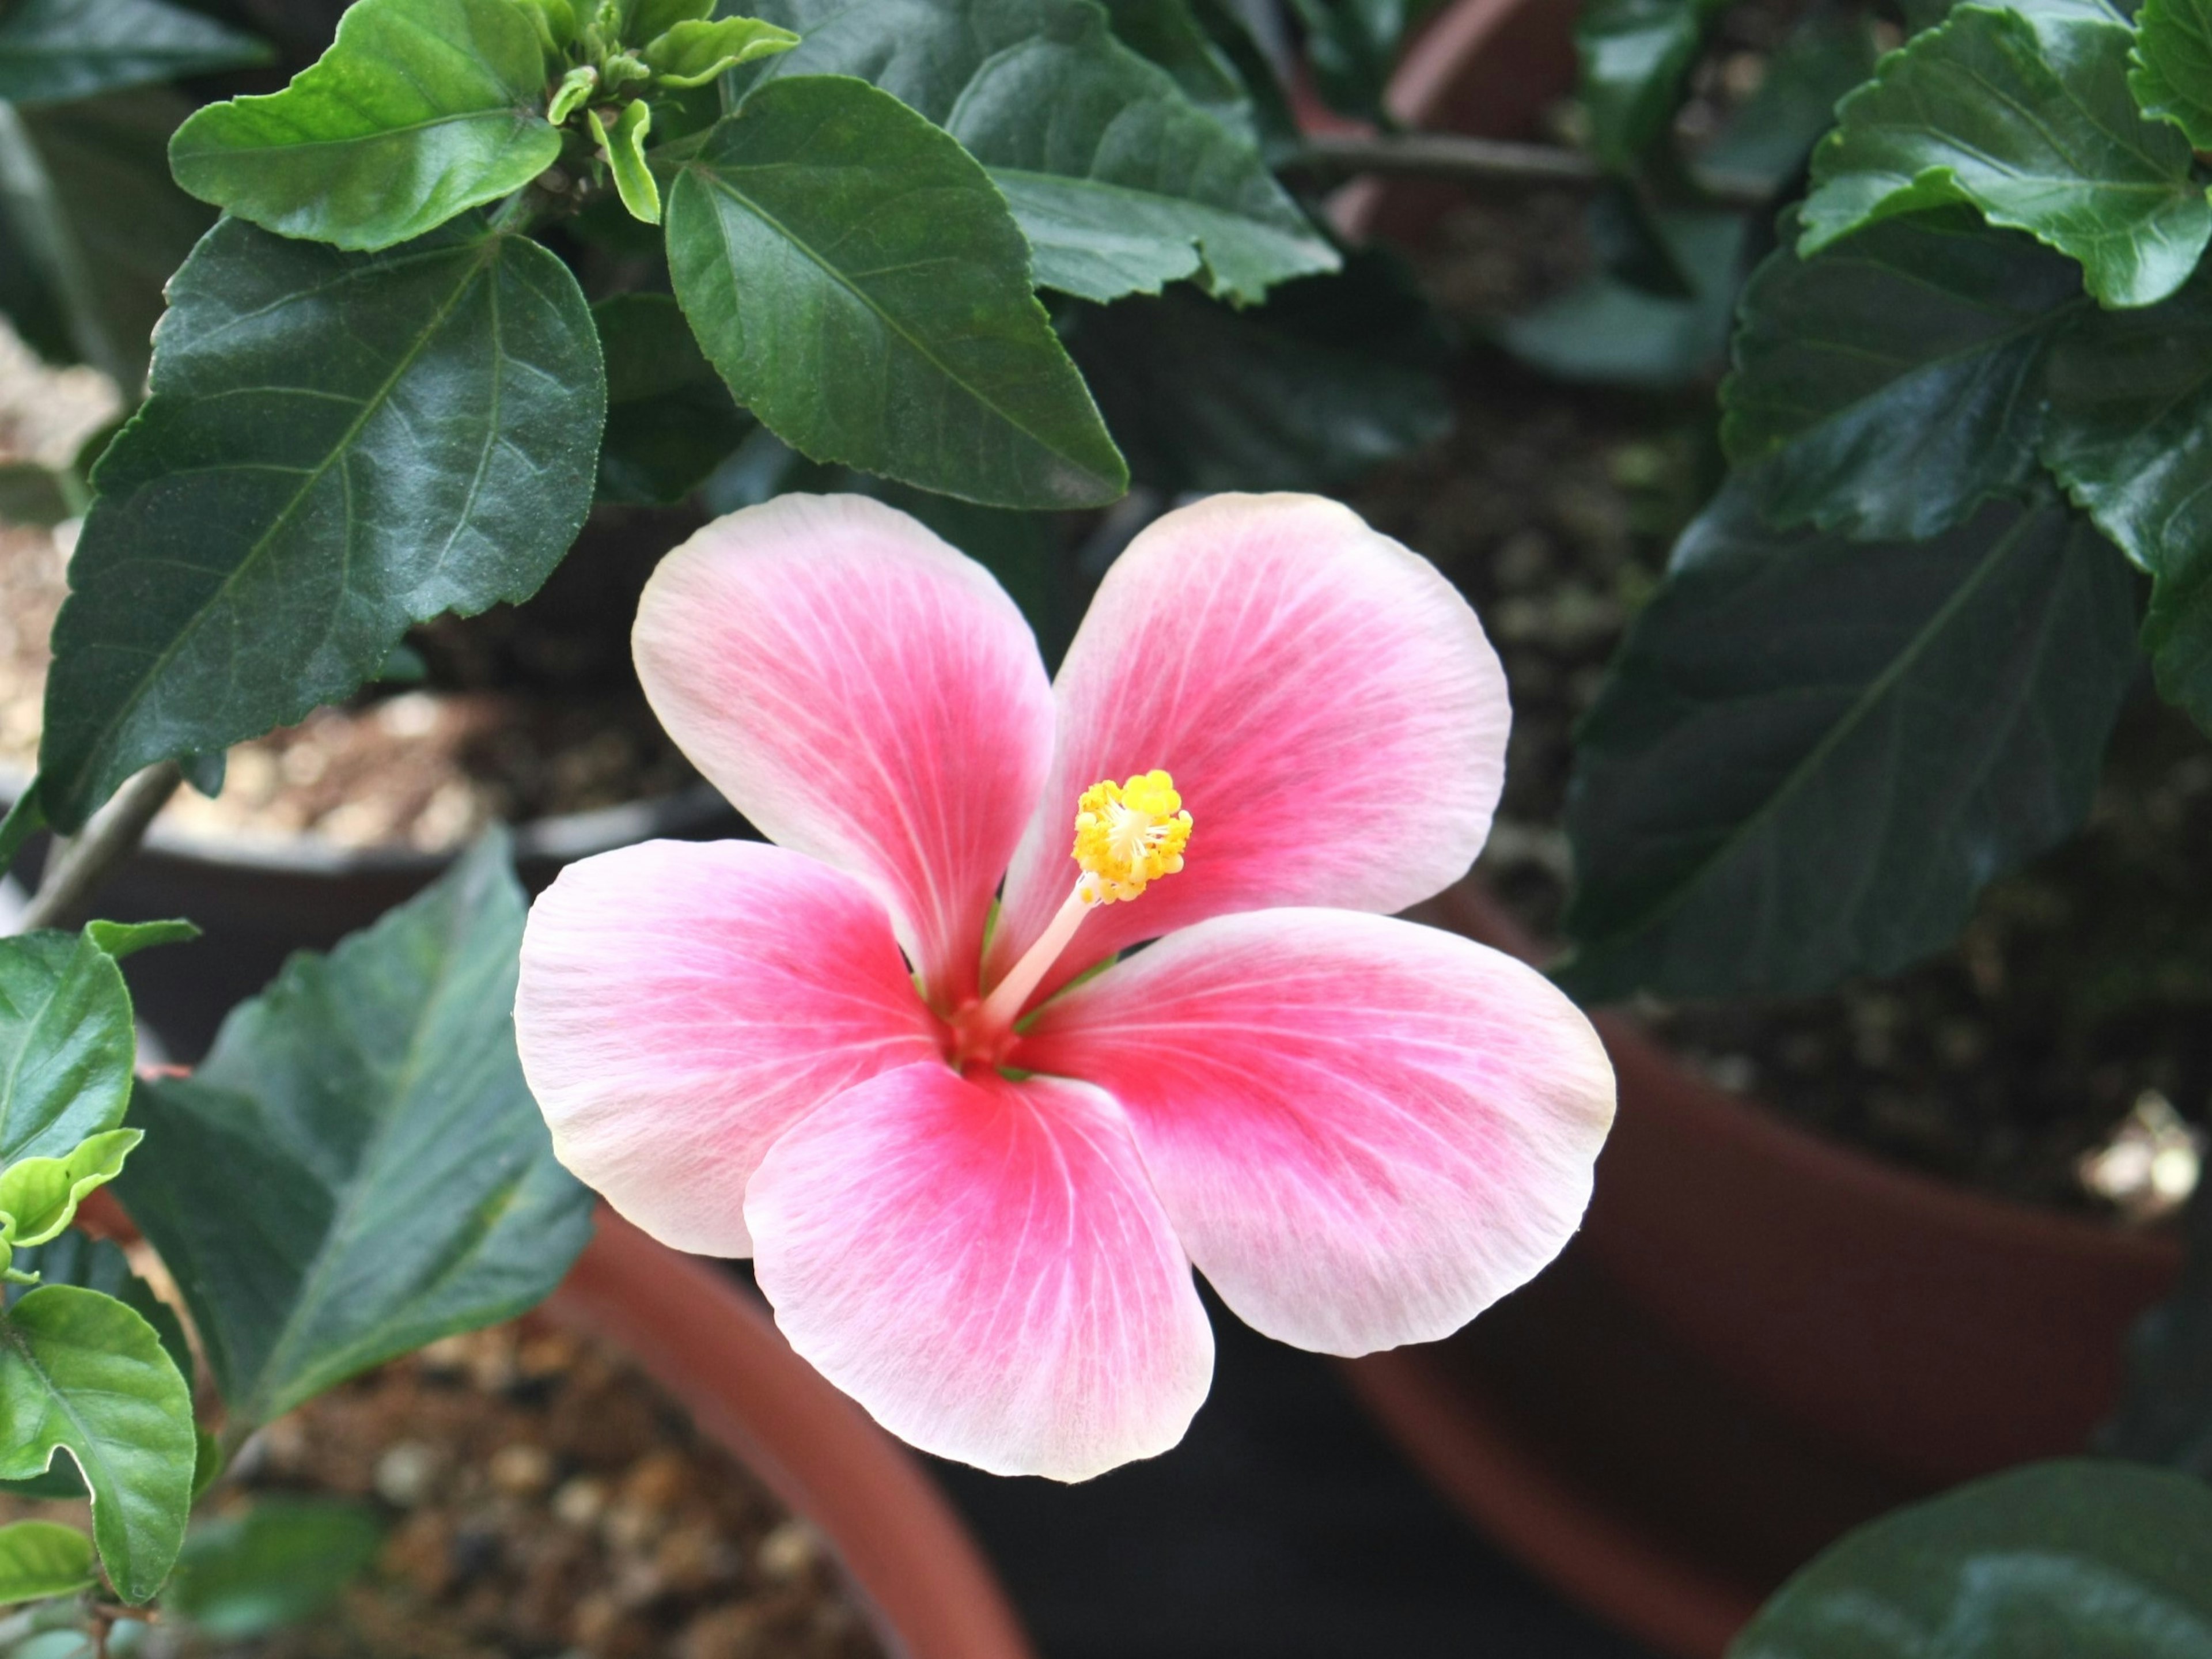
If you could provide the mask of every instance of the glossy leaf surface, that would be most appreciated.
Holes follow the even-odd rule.
[[[2196,149],[2212,149],[2212,9],[2204,0],[2145,0],[2136,16],[2136,39],[2130,86],[2144,112],[2179,126]]]
[[[261,1424],[363,1369],[442,1336],[518,1315],[550,1292],[588,1237],[590,1194],[560,1168],[516,1056],[511,1014],[525,903],[501,837],[483,842],[435,885],[326,955],[297,954],[264,994],[233,1011],[207,1060],[191,1079],[141,1084],[131,1117],[162,1149],[127,1170],[118,1191],[185,1291],[233,1419]],[[236,1225],[235,1194],[255,1194],[254,1227]]]
[[[2033,1464],[1980,1480],[1892,1513],[1848,1534],[1791,1578],[1729,1646],[1729,1659],[2189,1659],[2212,1650],[2212,1487],[2188,1477],[2119,1462],[2079,1460]]]
[[[660,83],[677,88],[699,87],[732,68],[789,50],[799,43],[797,35],[753,17],[729,17],[718,20],[687,19],[677,21],[647,43],[642,58]]]
[[[1641,989],[1676,996],[1811,994],[1853,972],[1889,972],[1944,945],[1964,923],[1983,884],[2069,834],[2087,815],[2111,726],[2136,671],[2136,584],[2123,558],[2063,506],[1991,505],[1939,539],[1872,544],[1765,528],[1741,486],[1733,486],[1684,535],[1666,580],[1633,625],[1580,732],[1567,817],[1579,883],[1565,921],[1576,950],[1559,975],[1578,996],[1607,1000]]]
[[[52,1521],[21,1520],[0,1527],[0,1607],[36,1599],[74,1594],[96,1583],[92,1540],[76,1528]]]
[[[1223,297],[1256,301],[1276,282],[1335,267],[1336,253],[1273,179],[1249,141],[1192,102],[1172,76],[1117,40],[1103,9],[1088,0],[894,0],[854,7],[839,0],[773,0],[765,13],[804,36],[800,48],[768,67],[770,74],[849,74],[866,78],[944,127],[988,169],[1032,245],[1037,285],[1101,301],[1190,277]]]
[[[458,226],[380,256],[349,255],[225,220],[173,280],[150,400],[103,455],[93,478],[98,495],[71,562],[72,592],[56,625],[40,770],[48,815],[70,830],[137,768],[162,758],[208,752],[297,719],[373,677],[410,623],[529,597],[564,554],[588,507],[605,393],[596,337],[575,279],[536,242]]]
[[[136,1051],[131,1000],[115,960],[89,937],[44,931],[0,939],[0,1168],[27,1159],[64,1159],[88,1139],[120,1125],[127,1106]]]
[[[1030,289],[1027,247],[992,179],[954,141],[893,97],[853,78],[812,76],[775,80],[753,92],[681,167],[666,198],[668,251],[677,296],[708,355],[738,399],[800,452],[989,505],[1067,507],[1110,501],[1126,489],[1126,468]]]
[[[192,1376],[194,1363],[180,1319],[133,1270],[122,1249],[110,1241],[92,1238],[81,1231],[70,1230],[44,1244],[16,1251],[15,1266],[39,1274],[42,1284],[71,1285],[98,1291],[122,1302],[152,1326],[162,1346],[184,1376]],[[9,1305],[25,1293],[25,1286],[9,1285],[6,1293]]]
[[[2077,313],[2088,308],[2073,265],[2019,234],[1989,229],[1970,210],[1952,208],[1887,221],[1806,258],[1791,246],[1790,224],[1743,295],[1734,373],[1723,389],[1723,441],[1732,461],[1750,474],[1765,516],[1783,526],[1808,523],[1859,537],[1925,538],[1956,525],[1987,497],[2021,493],[2037,475],[2036,442],[2045,421],[2040,377],[2051,338]]]
[[[92,1495],[94,1537],[108,1577],[125,1600],[142,1602],[157,1591],[177,1555],[184,1534],[197,1449],[189,1389],[151,1325],[120,1302],[90,1290],[56,1284],[28,1291],[0,1317],[0,1478],[20,1479],[39,1474],[63,1449],[77,1463]]]
[[[192,194],[273,231],[357,250],[376,250],[419,236],[468,209],[517,191],[558,158],[561,136],[540,112],[545,81],[544,48],[528,12],[507,0],[358,0],[345,11],[331,49],[283,92],[210,106],[185,123],[170,146],[176,180]]]
[[[143,1138],[139,1132],[125,1128],[94,1133],[65,1157],[21,1158],[0,1171],[0,1243],[36,1245],[48,1242],[71,1223],[83,1198],[121,1173],[126,1158]]]
[[[2116,15],[2083,3],[2019,13],[1968,3],[1884,60],[1875,80],[1844,100],[1839,127],[1814,154],[1814,188],[1804,206],[1800,247],[1807,255],[1863,226],[1902,213],[1963,200],[1996,224],[2023,230],[2080,262],[2088,291],[2108,307],[2146,306],[2172,293],[2191,274],[2212,234],[2212,204],[2191,173],[2191,146],[2179,131],[2141,115],[2127,85],[2133,31]]]
[[[263,62],[271,54],[261,42],[207,17],[156,0],[18,0],[0,14],[0,101],[21,104],[69,101],[113,89]]]

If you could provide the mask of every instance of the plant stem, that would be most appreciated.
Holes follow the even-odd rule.
[[[1595,189],[1610,177],[1594,160],[1577,151],[1553,145],[1493,140],[1453,134],[1413,132],[1372,136],[1310,134],[1289,165],[1312,173],[1333,175],[1371,173],[1431,178],[1465,183]],[[1735,176],[1692,170],[1693,181],[1717,203],[1753,210],[1771,205],[1772,191],[1756,181]]]
[[[94,813],[77,836],[56,839],[38,890],[23,912],[19,927],[25,932],[59,924],[86,902],[112,871],[137,847],[150,823],[183,781],[181,767],[172,760],[147,768],[128,780],[108,803]]]

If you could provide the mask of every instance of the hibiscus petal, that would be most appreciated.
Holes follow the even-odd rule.
[[[881,896],[899,925],[899,938],[944,1009],[974,994],[988,908],[1048,767],[1053,720],[1049,690],[1033,637],[1016,607],[988,573],[906,515],[865,497],[788,495],[714,521],[662,561],[641,598],[633,641],[640,678],[662,724],[702,772],[768,837],[857,875]]]
[[[1075,1084],[959,1076],[941,1064],[889,1073],[855,1088],[799,1124],[772,1149],[748,1189],[745,1208],[757,1244],[757,1276],[791,1346],[895,1433],[921,1449],[992,1471],[1077,1480],[1168,1449],[1180,1439],[1210,1384],[1213,1341],[1185,1258],[1150,1188],[1126,1125],[1103,1096]]]
[[[638,1226],[676,1249],[718,1255],[745,1255],[751,1249],[741,1208],[747,1182],[771,1143],[806,1113],[866,1078],[939,1055],[936,1026],[912,986],[882,905],[854,879],[801,854],[759,843],[652,842],[572,863],[532,908],[522,945],[515,1021],[522,1065],[563,1164]]]
[[[1076,878],[1069,851],[1078,797],[1088,784],[1158,768],[1169,771],[1195,823],[1182,872],[1091,917],[1043,988],[1048,991],[1110,951],[1210,915],[1291,903],[1394,912],[1438,891],[1465,872],[1482,846],[1502,785],[1510,708],[1502,669],[1471,608],[1431,565],[1336,504],[1312,496],[1221,495],[1168,514],[1137,537],[1109,572],[1058,676],[1058,747],[1049,780],[1017,854],[986,979],[999,977],[1043,927]]]
[[[1121,1103],[1177,1237],[1230,1307],[1261,1332],[1300,1346],[1346,1356],[1444,1336],[1532,1276],[1557,1254],[1578,1224],[1613,1107],[1613,1075],[1590,1023],[1540,974],[1501,952],[1410,922],[1345,911],[1297,909],[1217,918],[1169,937],[1043,1007],[1013,1063],[1097,1083]]]

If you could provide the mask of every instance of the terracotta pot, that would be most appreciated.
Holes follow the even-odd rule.
[[[692,1418],[702,1431],[737,1455],[777,1497],[828,1537],[851,1583],[872,1611],[885,1646],[901,1659],[1030,1659],[1031,1651],[988,1565],[952,1510],[913,1456],[792,1351],[760,1305],[714,1265],[663,1247],[602,1206],[596,1236],[545,1310],[628,1352]]]
[[[1625,1628],[1678,1655],[1714,1655],[1779,1579],[1844,1529],[1912,1497],[2020,1461],[2078,1450],[2115,1399],[2128,1328],[2170,1288],[2180,1266],[2179,1243],[1970,1194],[1818,1139],[1691,1074],[1625,1019],[1596,1017],[1620,1080],[1620,1107],[1582,1235],[1554,1267],[1448,1342],[1369,1358],[1348,1367],[1356,1388],[1408,1452],[1494,1536],[1557,1584]],[[1411,48],[1390,93],[1394,111],[1410,125],[1526,138],[1537,112],[1572,88],[1571,6],[1555,0],[1465,0],[1443,12]],[[1434,184],[1364,180],[1336,198],[1339,222],[1356,231],[1417,239],[1454,198]],[[1471,878],[1426,908],[1422,917],[1536,961],[1543,953]]]

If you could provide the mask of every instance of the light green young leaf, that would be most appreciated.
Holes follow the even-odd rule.
[[[326,955],[296,954],[267,992],[234,1011],[193,1078],[142,1084],[132,1112],[162,1152],[127,1169],[118,1193],[173,1273],[189,1304],[234,1421],[262,1424],[360,1370],[443,1336],[525,1312],[555,1287],[588,1237],[591,1195],[561,1169],[517,1060],[511,1013],[526,900],[507,865],[504,838],[483,841],[435,885]],[[255,1194],[254,1226],[237,1225],[236,1194]]]
[[[605,436],[600,456],[599,491],[601,500],[667,505],[680,501],[703,482],[758,425],[736,405],[724,383],[702,355],[675,301],[667,295],[629,293],[605,301],[592,309],[607,366],[609,406]]]
[[[82,935],[42,931],[0,939],[0,1168],[25,1160],[65,1159],[86,1141],[120,1125],[127,1105],[136,1052],[131,1000],[115,960],[88,931]]]
[[[1634,623],[1580,732],[1567,816],[1578,883],[1565,920],[1576,951],[1556,975],[1578,997],[1608,1001],[1639,989],[1680,997],[1810,994],[1854,972],[1890,973],[1954,939],[1983,884],[2072,833],[2088,811],[2110,728],[2136,672],[2137,582],[2123,558],[2064,505],[1991,504],[1936,539],[1869,543],[1768,528],[1742,483],[1733,483],[1684,535],[1665,581]]]
[[[75,1528],[45,1520],[21,1520],[0,1528],[0,1606],[78,1593],[97,1583],[92,1540]]]
[[[315,1617],[373,1563],[381,1545],[385,1529],[375,1513],[362,1505],[340,1500],[264,1496],[243,1513],[203,1520],[191,1528],[164,1605],[181,1614],[196,1632],[222,1643],[247,1640]]]
[[[1895,215],[1956,202],[1971,203],[1993,224],[2021,229],[2081,263],[2088,291],[2107,307],[2147,306],[2173,292],[2192,271],[2212,234],[2212,203],[2192,176],[2190,143],[2174,127],[2143,118],[2127,87],[2132,30],[2114,15],[2080,4],[2020,12],[1968,3],[1884,60],[1875,79],[1843,101],[1838,129],[1814,152],[1813,190],[1803,208],[1799,252],[1808,256],[1850,232]]]
[[[515,0],[531,20],[549,69],[560,66],[568,47],[577,33],[579,25],[575,12],[568,0]]]
[[[1251,143],[1192,102],[1173,76],[1118,40],[1101,8],[1087,0],[891,0],[855,7],[838,0],[771,0],[762,13],[803,35],[802,46],[765,66],[766,75],[850,74],[867,79],[944,127],[988,169],[1031,242],[1037,285],[1100,301],[1188,278],[1237,303],[1259,301],[1276,282],[1336,268],[1336,252],[1274,180]]]
[[[631,216],[647,224],[659,224],[662,212],[658,186],[645,157],[644,143],[651,125],[651,110],[643,100],[635,100],[624,107],[611,131],[605,125],[597,108],[587,111],[587,121],[594,140],[605,149],[619,198]]]
[[[1780,246],[1759,266],[1742,295],[1734,373],[1723,389],[1723,443],[1771,520],[1784,528],[1808,523],[1861,538],[1923,538],[1953,527],[1992,495],[2021,495],[2038,476],[2036,444],[2046,417],[2041,376],[2052,339],[2091,305],[2081,295],[2077,268],[2021,234],[1989,228],[1970,210],[1955,207],[1887,220],[1807,258],[1792,247],[1794,223],[1784,220]]]
[[[149,401],[104,454],[93,477],[97,497],[72,560],[72,591],[56,624],[41,758],[41,795],[54,823],[72,830],[134,770],[161,758],[216,751],[348,694],[377,671],[408,625],[451,609],[467,614],[533,593],[567,550],[588,509],[604,406],[604,374],[587,307],[568,268],[538,243],[459,224],[379,256],[348,255],[225,219],[173,279]]]
[[[193,195],[272,231],[355,250],[378,250],[422,235],[469,209],[516,191],[558,158],[561,136],[538,110],[544,94],[545,52],[532,15],[509,0],[358,0],[344,12],[331,49],[281,93],[208,106],[185,122],[170,143],[176,181]]]
[[[799,44],[799,36],[772,24],[750,17],[727,17],[714,21],[680,20],[646,43],[642,57],[659,83],[675,88],[699,87],[732,68],[790,50]]]
[[[86,935],[100,949],[118,960],[149,948],[191,942],[200,937],[201,930],[193,923],[183,918],[134,923],[94,921],[86,923]]]
[[[269,61],[272,54],[264,43],[194,12],[152,0],[19,0],[0,13],[0,100],[19,105],[70,101],[112,90]]]
[[[117,1177],[128,1155],[143,1138],[140,1131],[124,1127],[91,1136],[65,1158],[21,1159],[0,1171],[0,1239],[11,1247],[43,1245],[74,1221],[77,1206],[87,1194]]]
[[[2179,127],[2197,150],[2212,149],[2212,7],[2204,0],[2145,0],[2137,15],[2130,86],[2144,113]]]
[[[666,200],[668,252],[676,294],[707,355],[740,401],[800,452],[986,504],[1055,507],[1102,504],[1126,489],[1127,471],[1030,288],[1027,247],[997,188],[959,144],[896,99],[855,79],[802,76],[764,85],[713,131],[678,171]]]
[[[567,70],[558,83],[548,106],[547,118],[550,123],[557,126],[568,121],[574,113],[596,94],[599,88],[599,74],[592,65],[577,65]]]
[[[77,1464],[92,1494],[94,1538],[109,1578],[126,1601],[145,1601],[161,1588],[181,1546],[191,1495],[197,1447],[189,1389],[149,1323],[119,1301],[91,1290],[55,1284],[29,1291],[0,1316],[0,1479],[21,1479],[39,1474],[65,1449]]]
[[[2046,1655],[2072,1659],[2196,1659],[2212,1650],[2212,1487],[2191,1477],[2112,1460],[2063,1460],[2018,1468],[1894,1511],[1850,1533],[1792,1577],[1729,1646],[1729,1659],[2015,1659]]]

